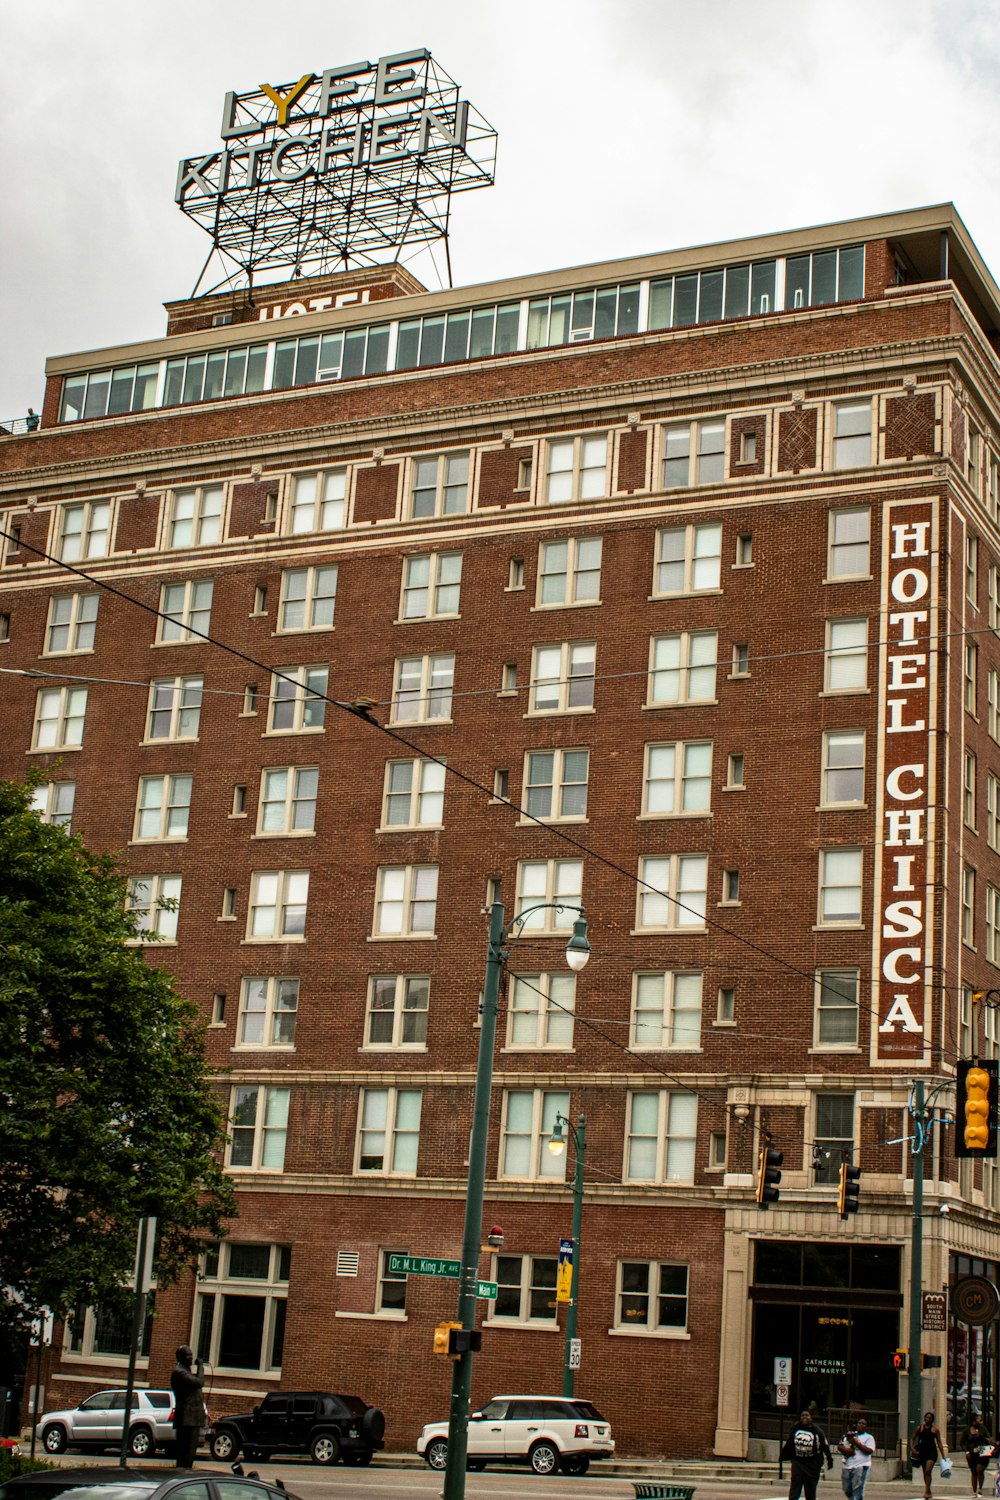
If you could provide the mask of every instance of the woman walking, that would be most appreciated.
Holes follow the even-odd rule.
[[[962,1446],[965,1452],[970,1473],[970,1483],[972,1495],[983,1495],[985,1476],[994,1445],[982,1421],[977,1415],[973,1414],[962,1437]]]
[[[924,1500],[932,1500],[931,1483],[933,1468],[939,1455],[943,1458],[945,1454],[939,1429],[934,1423],[934,1413],[929,1411],[924,1414],[923,1422],[913,1433],[910,1440],[911,1453],[915,1464],[919,1465],[923,1473],[924,1485]]]

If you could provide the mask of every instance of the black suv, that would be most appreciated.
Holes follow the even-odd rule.
[[[234,1461],[241,1451],[249,1460],[266,1461],[274,1453],[307,1453],[315,1463],[330,1465],[342,1458],[346,1465],[370,1465],[374,1452],[384,1447],[385,1418],[381,1411],[355,1396],[316,1392],[278,1392],[267,1395],[251,1413],[222,1417],[211,1424],[209,1442],[213,1456],[220,1461]]]

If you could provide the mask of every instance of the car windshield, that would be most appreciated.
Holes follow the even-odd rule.
[[[591,1420],[602,1421],[606,1420],[597,1408],[590,1401],[574,1401],[573,1406],[575,1411],[581,1416]]]
[[[159,1485],[159,1480],[138,1480],[126,1482],[115,1479],[103,1480],[96,1478],[82,1482],[68,1474],[64,1479],[54,1474],[40,1481],[37,1475],[14,1478],[0,1486],[0,1500],[54,1500],[58,1496],[65,1500],[146,1500]]]

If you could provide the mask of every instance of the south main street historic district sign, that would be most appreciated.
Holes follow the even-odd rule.
[[[461,1262],[457,1260],[396,1254],[389,1254],[389,1274],[423,1275],[441,1278],[458,1279],[461,1273]],[[497,1282],[477,1280],[476,1287],[476,1297],[488,1300],[495,1300],[498,1293]]]

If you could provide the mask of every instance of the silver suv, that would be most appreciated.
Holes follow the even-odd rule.
[[[126,1392],[119,1389],[100,1391],[90,1396],[74,1409],[46,1413],[42,1418],[41,1431],[42,1446],[47,1454],[60,1454],[68,1448],[97,1449],[121,1446]],[[132,1392],[128,1447],[130,1455],[139,1458],[151,1458],[156,1450],[174,1442],[176,1438],[173,1422],[173,1396],[170,1390],[137,1389]]]
[[[551,1474],[559,1470],[566,1475],[584,1475],[592,1459],[612,1457],[615,1445],[607,1422],[591,1402],[570,1397],[532,1396],[497,1396],[469,1417],[467,1467],[479,1471],[489,1463],[527,1463],[536,1474]],[[417,1450],[433,1470],[446,1468],[448,1423],[437,1423],[424,1426],[417,1441]]]

